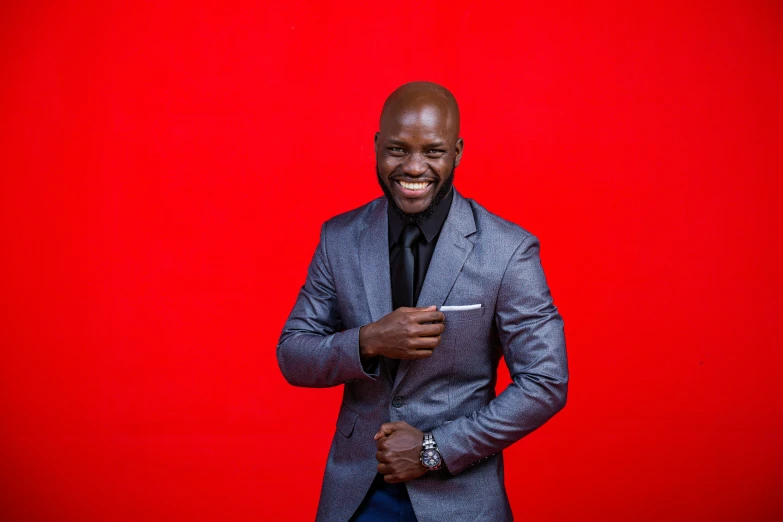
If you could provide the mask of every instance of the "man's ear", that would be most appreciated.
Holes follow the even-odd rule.
[[[455,148],[456,152],[454,167],[456,167],[459,165],[462,155],[464,143],[462,138],[458,138]]]
[[[376,157],[378,156],[379,148],[379,137],[380,133],[378,132],[376,132],[374,136],[374,146]]]

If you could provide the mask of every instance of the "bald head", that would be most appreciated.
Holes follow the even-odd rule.
[[[460,126],[460,117],[458,105],[455,98],[449,90],[438,84],[431,82],[418,81],[404,84],[391,93],[384,103],[381,113],[380,126],[382,132],[385,125],[395,122],[406,116],[410,119],[410,115],[418,113],[434,123],[433,119],[437,118],[437,124],[444,126],[443,130],[458,137]]]
[[[450,193],[454,170],[460,162],[464,141],[459,137],[460,123],[459,109],[453,96],[445,87],[429,82],[412,82],[399,87],[388,97],[381,112],[379,130],[375,136],[375,145],[378,178],[384,192],[396,209],[406,216],[406,220],[421,221],[430,217],[439,203]]]

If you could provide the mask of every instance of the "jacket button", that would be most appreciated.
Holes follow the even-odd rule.
[[[392,402],[392,406],[396,408],[399,408],[403,406],[404,402],[403,398],[399,396],[393,398]]]

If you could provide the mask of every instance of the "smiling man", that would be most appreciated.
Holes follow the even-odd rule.
[[[312,387],[343,386],[343,399],[325,472],[317,521],[504,521],[513,519],[504,486],[502,450],[543,424],[565,405],[568,377],[562,319],[552,301],[540,263],[538,240],[525,230],[494,215],[453,189],[454,173],[463,153],[458,105],[448,89],[430,82],[413,82],[394,90],[383,107],[375,143],[377,177],[385,196],[327,221],[300,294],[280,337],[276,355],[282,372],[291,385]],[[513,382],[496,397],[497,366],[503,356]]]
[[[426,222],[432,215],[446,196],[451,194],[454,171],[462,155],[463,141],[459,136],[460,119],[458,107],[454,98],[447,90],[435,84],[417,82],[400,87],[387,99],[381,114],[380,129],[375,136],[375,147],[379,182],[387,198],[394,203],[393,207],[406,223]],[[409,155],[411,147],[415,147],[419,154]]]

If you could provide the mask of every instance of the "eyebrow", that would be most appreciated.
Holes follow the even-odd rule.
[[[395,139],[386,139],[385,142],[390,145],[407,145],[407,143],[403,141]]]
[[[433,148],[447,148],[447,146],[444,142],[440,141],[437,141],[425,144],[424,147],[428,149]],[[407,142],[393,138],[385,140],[386,145],[401,145],[405,146],[409,145]]]

